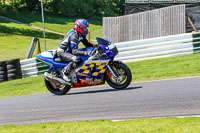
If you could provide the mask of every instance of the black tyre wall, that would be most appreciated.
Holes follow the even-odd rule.
[[[20,61],[19,59],[10,59],[12,60],[7,60],[6,63],[7,67],[6,65],[7,70],[7,74],[8,80],[18,79],[22,78],[22,72],[21,68]]]
[[[1,61],[0,64],[0,82],[7,81],[8,81],[7,72],[6,61]]]
[[[0,61],[0,71],[7,71],[6,65],[6,61]]]

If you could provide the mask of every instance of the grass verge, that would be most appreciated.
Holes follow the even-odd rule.
[[[44,80],[43,76],[36,76],[38,77],[33,77],[22,79],[13,80],[5,82],[0,83],[0,98],[5,97],[19,96],[24,95],[33,94],[38,93],[47,92],[47,90],[44,85]]]
[[[200,118],[195,118],[190,117],[186,118],[170,118],[148,119],[140,119],[121,121],[113,122],[109,120],[87,121],[72,122],[52,123],[37,124],[25,125],[12,125],[0,126],[0,129],[1,133],[30,133],[41,132],[66,133],[151,133],[149,132],[156,133],[199,133],[200,129]]]
[[[40,42],[41,50],[44,51],[44,47],[43,32],[27,26],[25,25],[19,24],[6,20],[0,18],[0,47],[1,45],[0,54],[0,60],[6,60],[16,58],[25,59],[27,53],[33,37],[36,37],[40,39]],[[73,26],[74,22],[70,19],[61,18],[53,16],[47,16],[46,26],[46,30],[47,29],[64,33],[68,32]],[[32,14],[14,13],[14,16],[12,13],[12,18],[19,20],[26,23],[27,22],[37,26],[42,27],[42,22],[40,22],[40,15],[38,14]],[[46,32],[46,44],[47,50],[57,49],[57,48],[60,43],[63,37],[64,36]],[[94,21],[94,23],[90,25],[91,37],[94,41],[97,36],[102,37],[102,26],[100,25],[94,20],[91,20],[92,23]],[[83,45],[78,46],[83,48]],[[36,54],[36,49],[34,55],[35,56]]]
[[[145,81],[163,79],[182,77],[189,76],[199,76],[200,74],[200,62],[198,61],[200,57],[200,54],[194,54],[190,55],[187,55],[174,57],[158,59],[142,61],[138,62],[131,63],[127,63],[127,64],[131,70],[133,78],[132,80],[133,82],[140,81]],[[32,77],[24,79],[21,79],[10,81],[0,83],[0,98],[24,95],[40,93],[44,92],[48,92],[44,85],[43,76],[39,76],[37,77]]]
[[[200,64],[199,57],[200,59],[200,54],[193,54],[191,55],[177,56],[175,57],[165,58],[150,60],[143,61],[132,63],[128,63],[128,65],[132,72],[133,77],[133,81],[141,81],[152,80],[165,79],[181,77],[194,76],[199,76],[200,74]]]
[[[23,25],[11,22],[0,18],[0,47],[1,45],[0,54],[0,60],[4,60],[16,58],[25,59],[27,53],[33,37],[43,38],[43,32],[39,30],[36,30],[30,27]],[[47,48],[50,49],[55,49],[58,47],[60,40],[57,40],[57,38],[62,38],[62,36],[50,33],[48,33],[46,34]],[[43,39],[40,39],[41,43],[41,48],[43,52],[44,50]],[[36,55],[36,51],[35,54],[33,55]]]
[[[66,34],[65,33],[67,32],[72,28],[74,27],[74,23],[77,18],[68,18],[56,16],[52,16],[44,14],[46,15],[44,16],[45,22],[45,27],[46,29],[62,33]],[[42,28],[43,26],[41,16],[42,15],[36,12],[15,12],[9,11],[5,13],[3,13],[1,14],[11,18],[22,22],[31,24]],[[95,40],[96,37],[102,37],[102,18],[90,18],[92,19],[87,19],[90,25],[91,39]]]

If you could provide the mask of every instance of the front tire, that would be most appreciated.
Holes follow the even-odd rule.
[[[118,90],[124,89],[131,83],[132,79],[132,74],[130,70],[125,64],[121,63],[118,64],[116,63],[111,66],[109,67],[112,67],[113,72],[114,71],[118,78],[118,80],[114,79],[114,76],[110,73],[108,69],[107,68],[107,73],[105,79],[106,77],[106,82],[112,87],[116,89],[120,89]]]
[[[65,94],[70,90],[71,86],[67,85],[61,85],[63,86],[59,85],[61,86],[57,88],[55,88],[55,84],[52,83],[44,78],[45,85],[48,90],[52,93],[56,95],[64,95]]]

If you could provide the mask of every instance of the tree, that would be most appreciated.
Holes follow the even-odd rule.
[[[24,3],[26,8],[30,11],[37,10],[39,9],[40,2],[38,1],[40,0],[23,0]]]
[[[86,18],[96,16],[100,17],[101,16],[115,16],[122,15],[124,12],[124,5],[125,0],[43,0],[44,4],[44,8],[45,12],[49,13],[49,14],[66,16],[69,17],[79,17]],[[6,0],[3,0],[2,4],[3,4],[10,8],[5,9],[8,10],[12,9],[16,10],[20,10],[19,9],[23,10],[23,9],[27,10],[31,12],[33,11],[37,11],[40,12],[40,4],[39,0],[10,0],[10,4],[8,4],[6,5]],[[22,7],[22,9],[20,8],[18,7]],[[1,12],[1,8],[0,10]]]

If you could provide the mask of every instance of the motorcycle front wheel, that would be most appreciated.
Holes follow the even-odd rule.
[[[117,78],[114,77],[109,70],[108,68],[107,71],[105,78],[107,83],[112,87],[116,89],[120,89],[118,90],[125,89],[131,82],[132,78],[132,74],[130,70],[125,64],[121,63],[117,64],[113,64],[112,66],[109,66],[113,68],[112,69],[117,77]]]
[[[67,85],[63,85],[57,84],[52,83],[44,78],[45,85],[48,90],[52,93],[56,95],[64,95],[65,94],[70,90],[71,86]]]

